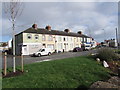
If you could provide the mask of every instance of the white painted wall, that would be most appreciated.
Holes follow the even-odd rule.
[[[56,48],[57,52],[59,51],[63,52],[64,51],[62,50],[67,51],[73,50],[73,49],[75,46],[74,42],[75,44],[74,39],[74,37],[68,36],[64,36],[56,35],[56,42],[57,40],[56,44]],[[80,42],[80,39],[77,40]],[[64,40],[65,37],[65,42]],[[78,46],[80,46],[79,44]]]
[[[11,38],[8,42],[8,48],[11,48],[12,46],[12,40]]]
[[[42,48],[42,44],[40,43],[23,43],[22,48],[22,55],[28,55],[32,54],[36,52],[40,49]]]

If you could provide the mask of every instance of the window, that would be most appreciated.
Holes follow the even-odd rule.
[[[49,44],[48,43],[47,48],[49,48],[53,50],[54,48],[54,44]]]
[[[45,41],[46,39],[45,35],[42,35],[42,41]]]
[[[87,38],[87,42],[90,42],[90,38]]]
[[[49,35],[48,37],[48,41],[53,41],[53,39],[52,35]]]
[[[45,51],[45,49],[42,49],[41,52]]]
[[[80,42],[82,42],[82,38],[80,38]]]
[[[72,42],[72,38],[71,36],[71,40]]]
[[[64,40],[65,42],[65,37]]]
[[[62,43],[58,43],[58,49],[62,49]]]
[[[31,34],[27,34],[27,38],[30,39],[32,38],[32,35]]]
[[[61,37],[58,37],[58,41],[62,41]]]
[[[85,38],[85,42],[87,42],[87,38]]]
[[[66,41],[68,41],[68,39],[70,38],[66,37]]]
[[[77,43],[79,41],[77,36]]]
[[[84,43],[84,38],[82,38],[82,42]]]
[[[39,39],[39,35],[35,35],[35,39]]]
[[[73,43],[70,44],[70,49],[73,49]]]

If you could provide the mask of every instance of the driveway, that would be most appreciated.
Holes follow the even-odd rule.
[[[24,64],[27,64],[40,62],[44,61],[57,60],[67,58],[79,56],[82,56],[87,55],[91,53],[96,53],[97,50],[93,50],[89,51],[77,52],[72,52],[58,53],[48,56],[34,57],[29,56],[25,56],[23,57],[24,61]],[[7,57],[7,67],[12,67],[13,65],[13,56],[9,55]],[[21,63],[21,56],[16,56],[16,65],[20,65]],[[0,59],[2,57],[2,66],[4,63],[4,55],[2,56],[0,54]]]

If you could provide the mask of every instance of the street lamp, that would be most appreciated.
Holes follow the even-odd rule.
[[[118,50],[118,31],[116,27],[116,36],[117,48]]]

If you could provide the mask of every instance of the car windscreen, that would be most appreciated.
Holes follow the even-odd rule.
[[[87,45],[86,47],[91,47]]]
[[[45,49],[42,49],[41,52],[45,51]]]

